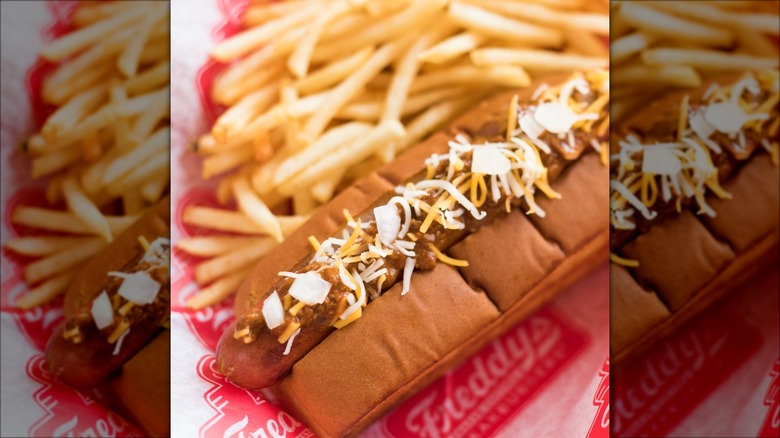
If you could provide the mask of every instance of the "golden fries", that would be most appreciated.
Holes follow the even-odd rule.
[[[195,152],[203,157],[202,176],[206,179],[220,175],[218,195],[219,202],[237,201],[238,211],[192,205],[182,212],[183,222],[220,233],[208,239],[233,238],[223,233],[268,236],[279,241],[320,205],[332,198],[340,189],[438,129],[480,99],[501,88],[528,86],[534,74],[606,65],[608,52],[598,37],[609,33],[608,3],[594,5],[578,0],[300,0],[293,2],[251,3],[244,17],[245,30],[215,45],[211,55],[217,60],[230,63],[214,83],[211,99],[229,107],[196,142]],[[235,288],[246,265],[234,261],[195,280],[204,287],[203,296],[194,296],[188,305],[199,308],[220,300]],[[179,248],[216,261],[238,250],[228,242],[182,239]],[[291,216],[273,215],[272,207],[292,208]]]
[[[21,206],[12,211],[12,222],[48,232],[75,234],[80,236],[51,235],[10,239],[7,249],[24,255],[43,258],[32,262],[25,268],[25,279],[29,287],[44,281],[19,299],[18,305],[25,308],[42,304],[65,290],[77,267],[124,230],[148,207],[165,195],[169,180],[169,95],[170,63],[169,58],[170,10],[168,2],[145,2],[120,1],[100,4],[80,2],[74,13],[75,29],[46,45],[39,53],[44,59],[59,63],[51,74],[44,79],[41,90],[44,101],[57,107],[37,132],[28,138],[25,151],[31,156],[33,178],[52,177],[47,181],[46,196],[52,202],[65,201],[68,211],[56,211],[45,208]],[[120,216],[108,216],[104,208],[110,205],[122,205]]]

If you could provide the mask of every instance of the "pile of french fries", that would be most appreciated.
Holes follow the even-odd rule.
[[[533,76],[608,66],[608,49],[601,38],[609,35],[609,3],[603,0],[287,0],[251,2],[244,16],[245,30],[217,44],[211,52],[214,59],[229,65],[213,85],[212,100],[227,107],[208,133],[196,140],[193,149],[203,157],[202,178],[219,177],[218,199],[226,204],[235,199],[238,210],[192,206],[183,211],[182,222],[211,228],[215,234],[182,239],[177,246],[186,252],[206,259],[195,268],[195,279],[203,289],[187,303],[196,309],[221,301],[235,290],[251,266],[342,188],[426,137],[481,99],[499,89],[529,86]],[[254,235],[252,239],[225,235],[234,233]]]
[[[33,179],[47,178],[46,195],[51,205],[65,200],[67,211],[27,206],[17,207],[12,214],[13,223],[42,231],[34,236],[11,239],[6,245],[9,250],[22,255],[38,258],[24,268],[24,278],[30,289],[15,302],[22,309],[44,304],[63,292],[81,265],[131,224],[150,205],[161,199],[168,190],[170,159],[169,83],[170,11],[168,1],[142,2],[125,1],[121,2],[81,2],[73,15],[74,30],[52,41],[42,49],[40,56],[47,61],[59,64],[42,85],[42,99],[56,107],[38,132],[28,138],[21,147],[31,158]],[[105,214],[114,211],[121,200],[119,216]]]
[[[768,37],[777,37],[780,32],[780,1],[740,1],[719,0],[712,1],[612,1],[611,61],[612,65],[612,119],[617,121],[663,89],[674,87],[698,87],[708,78],[731,71],[744,71],[777,68],[779,63],[778,47]]]

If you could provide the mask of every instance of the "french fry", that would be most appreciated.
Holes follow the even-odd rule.
[[[598,57],[609,58],[610,54],[610,49],[601,42],[598,37],[590,33],[577,29],[566,29],[564,33],[566,41],[566,48],[568,53],[572,53],[584,55],[590,57]]]
[[[115,32],[115,30],[124,28],[129,23],[141,19],[146,10],[142,8],[131,9],[125,13],[115,16],[108,20],[97,23],[66,35],[53,41],[41,50],[40,55],[44,58],[50,61],[60,61],[75,53]]]
[[[204,159],[202,169],[202,178],[207,179],[236,168],[251,159],[255,153],[254,149],[250,143],[243,146],[211,155]]]
[[[162,127],[156,131],[153,135],[148,138],[138,147],[114,159],[106,168],[101,183],[101,187],[112,184],[121,178],[136,170],[151,158],[164,153],[169,143],[170,131],[170,127]]]
[[[561,26],[567,29],[581,30],[590,34],[608,36],[610,28],[609,17],[606,13],[588,13],[556,10],[556,7],[552,5],[548,6],[523,2],[500,0],[483,0],[478,2],[479,6],[483,7],[492,11],[525,21],[556,27]]]
[[[402,39],[411,37],[408,32],[410,28],[418,27],[436,13],[442,10],[446,4],[446,0],[413,1],[410,7],[398,13],[385,18],[366,22],[363,26],[319,46],[312,55],[312,62],[321,62],[331,59],[345,56],[360,48],[385,41],[389,43]]]
[[[32,162],[32,178],[37,179],[62,169],[72,164],[78,160],[81,154],[80,148],[76,146],[67,148],[34,158]]]
[[[110,227],[106,219],[99,210],[89,199],[78,186],[77,182],[72,178],[66,178],[62,184],[63,195],[71,212],[77,217],[96,234],[101,237],[107,242],[111,242],[113,238]]]
[[[733,22],[731,14],[714,5],[698,2],[681,3],[675,2],[654,2],[646,4],[647,6],[685,18],[713,25],[723,25],[727,26]]]
[[[563,42],[563,35],[557,30],[511,19],[475,6],[459,1],[453,1],[449,7],[449,14],[455,22],[472,31],[492,37],[540,47],[560,47]]]
[[[485,44],[489,39],[487,36],[467,31],[449,38],[422,52],[419,56],[420,61],[437,64],[445,63],[465,54],[472,50]]]
[[[433,27],[422,35],[415,41],[411,45],[397,62],[393,77],[386,94],[385,106],[380,119],[383,122],[391,120],[400,120],[403,108],[408,96],[411,85],[419,70],[419,56],[426,48],[450,34],[456,30],[455,26],[445,21]]]
[[[242,130],[228,140],[228,143],[234,141],[238,144],[255,140],[259,136],[266,134],[271,130],[282,125],[291,119],[283,105],[277,105],[272,108],[252,121]]]
[[[446,87],[444,88],[436,88],[413,95],[409,96],[402,109],[401,116],[404,117],[415,114],[424,109],[432,105],[471,91],[470,89],[458,87]],[[354,102],[347,105],[339,111],[337,117],[343,119],[365,121],[376,121],[380,119],[383,108],[383,102],[379,101],[371,101],[367,102]]]
[[[702,81],[701,77],[692,67],[686,66],[672,66],[650,67],[639,65],[621,66],[613,72],[611,76],[612,84],[632,84],[637,85],[641,84],[660,85],[665,85],[683,87],[696,87],[700,85]]]
[[[313,19],[320,10],[307,4],[307,7],[298,8],[294,12],[273,20],[236,35],[217,44],[212,51],[212,56],[223,63],[240,57],[270,41],[277,35],[290,29],[301,25]]]
[[[298,190],[311,184],[322,176],[330,174],[336,169],[353,165],[361,161],[389,144],[394,144],[401,141],[406,133],[402,124],[394,120],[380,124],[369,133],[350,144],[349,147],[338,149],[301,173],[285,184],[277,186],[281,194],[290,196]]]
[[[256,237],[252,238],[233,236],[199,236],[185,238],[179,241],[176,245],[179,249],[191,255],[199,257],[212,257],[222,255],[236,250],[242,247],[252,244],[259,244],[273,239],[266,237]]]
[[[780,34],[780,27],[778,24],[777,16],[774,16],[766,14],[742,14],[738,17],[739,25],[740,27],[750,29],[767,34],[776,36]]]
[[[85,245],[100,242],[101,238],[77,237],[39,236],[34,237],[22,237],[11,239],[6,243],[6,247],[17,254],[36,257],[51,255],[65,250],[71,248]]]
[[[265,231],[278,242],[281,242],[284,238],[280,225],[277,219],[263,202],[252,190],[245,178],[237,178],[233,180],[233,194],[238,204],[240,210],[245,213],[247,217]]]
[[[190,297],[187,301],[187,307],[193,310],[199,310],[211,305],[219,302],[225,299],[235,292],[249,273],[251,272],[251,268],[243,268],[229,274],[215,281],[208,286],[200,290],[198,294]]]
[[[304,35],[288,59],[287,65],[289,70],[295,77],[300,79],[307,74],[311,57],[317,43],[325,27],[330,22],[358,6],[359,2],[342,0],[327,6],[325,10],[318,14],[312,23],[306,30]]]
[[[418,142],[427,135],[434,131],[462,112],[472,104],[479,94],[474,97],[468,97],[449,101],[433,106],[419,115],[409,123],[407,128],[406,137],[397,147],[396,153],[399,153]]]
[[[337,83],[362,65],[365,61],[371,57],[375,50],[374,46],[368,46],[344,58],[336,60],[320,69],[316,70],[307,76],[298,80],[294,84],[295,88],[302,94],[309,94],[318,92],[326,89]]]
[[[592,57],[570,54],[528,49],[483,48],[473,51],[470,56],[473,63],[478,66],[483,67],[507,65],[514,65],[538,72],[553,72],[587,70],[607,67],[609,62],[608,58],[598,57]]]
[[[63,105],[76,96],[96,87],[99,87],[101,83],[105,83],[110,76],[111,72],[111,66],[106,64],[104,65],[99,65],[94,68],[87,71],[70,81],[67,86],[55,87],[49,87],[46,81],[42,89],[42,97],[48,103],[56,105]]]
[[[271,187],[275,187],[312,166],[343,145],[351,143],[359,138],[368,134],[372,129],[370,125],[358,122],[351,122],[333,128],[322,135],[317,142],[310,147],[292,156],[280,164],[270,183]]]
[[[89,112],[95,109],[98,103],[105,97],[108,89],[104,86],[97,86],[80,94],[72,99],[65,105],[57,109],[46,121],[41,129],[41,133],[46,142],[54,144],[57,140],[57,133],[71,129]]]
[[[198,264],[195,270],[195,279],[198,284],[206,284],[229,273],[252,265],[261,257],[276,246],[278,244],[274,239],[269,239],[257,243],[253,243],[243,246],[238,249]]]
[[[231,211],[216,208],[197,206],[190,206],[184,209],[182,216],[182,221],[186,224],[207,228],[219,231],[245,234],[260,235],[264,235],[268,233],[255,223],[250,220],[241,212]]]
[[[170,168],[170,154],[159,154],[137,167],[125,175],[106,186],[106,192],[112,195],[117,196],[121,195],[124,191],[135,188],[144,182],[168,173]]]
[[[166,86],[155,91],[131,98],[124,102],[116,111],[118,116],[127,117],[137,116],[143,114],[149,107],[153,105],[161,99],[170,95],[170,86]]]
[[[293,212],[298,215],[306,215],[310,214],[318,208],[319,203],[313,196],[311,192],[307,191],[300,191],[292,195],[293,208]]]
[[[231,71],[227,71],[216,80],[212,91],[212,96],[215,101],[227,105],[231,105],[235,104],[243,98],[259,88],[265,86],[274,86],[278,87],[280,78],[283,76],[285,68],[284,64],[278,62],[274,62],[266,67],[259,67],[258,71],[249,73],[249,77],[242,79],[237,83],[232,84],[225,78],[229,78]]]
[[[137,120],[130,133],[128,135],[134,144],[140,144],[151,134],[154,129],[170,112],[170,99],[164,95],[157,95],[155,100],[150,106]]]
[[[623,61],[633,55],[649,47],[656,39],[656,38],[648,34],[640,32],[636,32],[629,35],[624,36],[612,42],[610,49],[610,60],[614,63],[618,63]]]
[[[483,68],[467,65],[461,65],[442,69],[420,75],[413,83],[410,88],[410,92],[417,93],[439,87],[451,86],[463,83],[470,84],[478,84],[482,87],[496,86],[505,87],[523,87],[530,84],[531,79],[527,72],[520,67],[503,65]]]
[[[170,62],[166,60],[140,72],[139,74],[125,81],[122,86],[128,95],[134,95],[155,90],[169,83],[170,77]]]
[[[17,307],[24,310],[43,305],[54,299],[65,291],[75,274],[74,272],[65,272],[46,281],[30,290],[18,298],[14,304]]]
[[[254,117],[270,108],[279,92],[279,85],[276,81],[265,85],[245,96],[233,106],[224,112],[216,121],[211,131],[212,135],[219,143],[223,143],[227,142],[228,137],[234,136],[238,130],[239,131],[247,126]]]
[[[112,3],[94,4],[82,4],[76,9],[73,15],[73,22],[80,27],[84,27],[88,25],[93,24],[97,21],[109,18],[118,14],[126,12],[128,8],[133,7],[128,2],[113,2]]]
[[[622,2],[620,10],[620,17],[632,25],[644,31],[676,39],[696,42],[713,46],[728,46],[733,42],[734,36],[729,30],[710,26],[691,21],[632,2]]]
[[[31,263],[24,268],[24,276],[26,281],[33,284],[39,281],[63,272],[76,266],[96,253],[107,244],[105,241],[100,240],[89,242],[46,257]]]
[[[742,27],[737,30],[737,37],[739,41],[739,48],[742,52],[763,57],[770,56],[777,56],[777,47],[763,35],[751,29]]]
[[[304,127],[304,134],[310,139],[317,138],[341,108],[379,72],[393,61],[408,44],[408,37],[383,46],[373,54],[371,58],[343,82],[333,89],[321,108],[311,116]]]
[[[166,2],[161,4],[152,6],[152,10],[146,15],[138,27],[132,38],[124,48],[118,59],[117,64],[120,71],[127,77],[135,77],[143,50],[150,36],[152,30],[157,22],[167,18],[169,15],[169,6]]]
[[[321,203],[325,203],[331,199],[337,187],[344,176],[345,171],[336,170],[333,175],[324,178],[313,186],[311,190],[311,194],[315,200]]]
[[[141,186],[140,193],[143,199],[149,203],[153,203],[159,200],[162,196],[169,182],[170,175],[168,173],[164,173],[156,178],[153,178]]]
[[[715,70],[757,70],[777,68],[780,63],[777,57],[760,57],[749,55],[730,53],[706,49],[656,48],[642,51],[641,58],[645,65],[652,66],[685,65],[700,69]]]

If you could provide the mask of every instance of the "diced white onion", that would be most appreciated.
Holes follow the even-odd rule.
[[[719,131],[724,133],[735,134],[740,130],[745,123],[751,120],[764,120],[768,118],[768,114],[764,113],[748,114],[737,104],[730,102],[717,102],[709,105],[705,111],[704,115],[707,121]]]
[[[654,146],[645,147],[643,152],[642,169],[642,173],[650,173],[660,175],[673,175],[681,171],[681,165],[680,161],[670,148],[662,145],[652,145]]]
[[[702,139],[708,139],[716,130],[707,120],[704,115],[703,111],[698,111],[690,117],[689,120],[690,127],[697,136]]]
[[[487,148],[481,147],[474,149],[472,159],[472,172],[488,175],[494,175],[505,174],[511,170],[511,164],[508,158],[497,148]]]
[[[105,290],[92,302],[91,313],[97,327],[101,330],[109,326],[113,323],[114,318],[112,305]]]
[[[144,305],[152,303],[160,290],[161,284],[150,277],[149,274],[143,271],[138,271],[125,276],[119,288],[118,294],[129,301],[139,305]]]
[[[381,241],[387,245],[391,244],[397,237],[401,228],[401,219],[395,206],[391,204],[377,207],[373,209],[377,227],[377,232]]]
[[[324,302],[331,288],[332,284],[324,280],[315,272],[307,272],[298,276],[293,282],[289,290],[289,294],[293,297],[309,305],[316,304],[320,304]]]
[[[267,327],[272,330],[281,325],[284,321],[284,311],[283,306],[277,291],[274,290],[264,301],[262,310],[262,314],[265,320]]]
[[[532,113],[526,112],[519,120],[519,125],[523,133],[533,140],[539,138],[544,131],[544,127],[536,121]]]

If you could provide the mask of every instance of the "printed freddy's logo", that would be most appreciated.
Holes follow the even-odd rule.
[[[702,402],[730,375],[756,351],[762,342],[761,333],[755,328],[749,325],[737,314],[724,306],[720,306],[712,312],[693,321],[670,337],[662,341],[642,355],[621,367],[620,372],[615,372],[614,393],[611,420],[613,436],[664,436],[670,432]]]
[[[764,403],[767,407],[767,413],[759,432],[758,437],[777,437],[780,433],[780,357],[775,362],[769,373],[771,380],[764,399]]]
[[[199,361],[197,370],[198,376],[214,385],[204,396],[206,402],[218,413],[202,426],[200,430],[200,437],[249,438],[280,438],[284,437],[297,438],[306,438],[315,436],[307,428],[288,414],[265,401],[262,397],[247,390],[238,387],[227,381],[216,369],[215,355],[206,355]]]
[[[31,357],[27,364],[26,371],[29,378],[43,384],[32,396],[36,404],[45,412],[43,416],[31,426],[28,432],[31,437],[140,437],[145,436],[119,416],[87,396],[55,381],[45,369],[45,359],[43,355],[36,355]]]
[[[536,392],[550,381],[552,377],[583,349],[586,344],[585,335],[569,325],[555,312],[548,308],[539,312],[492,343],[460,367],[436,382],[387,416],[383,421],[382,429],[391,437],[423,437],[436,438],[448,436],[491,435],[520,408],[531,400]]]
[[[610,418],[609,407],[610,402],[609,389],[609,358],[607,358],[599,371],[600,381],[593,399],[593,405],[598,408],[596,415],[587,434],[587,438],[607,438],[610,436],[609,429],[609,422]]]

